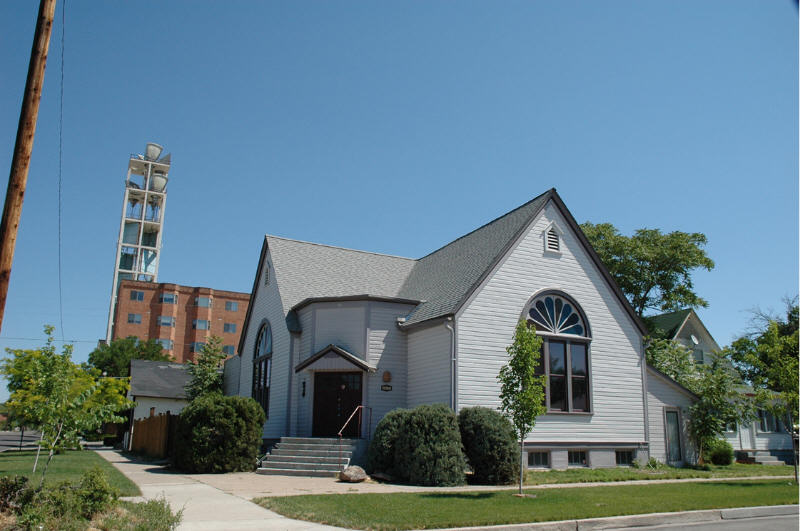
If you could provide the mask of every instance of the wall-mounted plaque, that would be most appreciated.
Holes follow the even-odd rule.
[[[381,390],[387,392],[392,390],[392,386],[390,385],[385,385],[385,384],[381,386]]]

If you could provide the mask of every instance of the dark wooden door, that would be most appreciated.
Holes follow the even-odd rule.
[[[358,372],[315,372],[314,387],[313,425],[312,435],[318,437],[335,436],[356,408],[361,405],[362,393],[362,374]],[[358,437],[358,419],[356,415],[342,434],[347,437]]]

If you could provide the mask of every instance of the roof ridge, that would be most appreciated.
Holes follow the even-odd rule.
[[[417,259],[384,253],[350,248],[302,240],[292,238],[288,238],[270,234],[264,234],[268,238],[273,238],[292,242],[318,246],[341,250],[387,257],[395,258],[412,261],[417,261]]]
[[[449,246],[498,221],[512,214],[538,200],[548,194],[555,191],[555,188],[551,188],[545,192],[535,197],[523,204],[486,223],[475,229],[455,239],[435,250],[419,258],[420,261],[425,258],[434,254]]]
[[[694,309],[690,307],[689,308],[685,308],[662,313],[653,315],[645,316],[645,318],[654,318],[661,317],[669,315],[676,314],[684,312],[690,312]]]

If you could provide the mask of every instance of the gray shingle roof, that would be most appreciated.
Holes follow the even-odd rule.
[[[548,197],[548,192],[418,260],[341,248],[267,235],[266,238],[285,313],[308,298],[337,297],[360,295],[418,300],[422,301],[407,318],[408,325],[454,313],[465,298],[544,205]]]
[[[605,268],[556,192],[552,189],[528,202],[418,260],[330,246],[267,235],[253,288],[254,295],[262,272],[265,251],[269,250],[287,324],[294,331],[299,331],[298,319],[290,311],[308,299],[355,297],[389,298],[411,302],[421,301],[406,318],[406,326],[454,314],[547,203],[551,199],[567,218],[568,222],[640,330],[644,333],[645,328]],[[249,322],[251,303],[245,321],[245,329]],[[239,341],[242,349],[244,333]]]
[[[516,238],[545,204],[551,192],[547,192],[418,260],[400,291],[401,297],[423,300],[408,317],[406,325],[420,322],[454,313],[474,288],[505,253]]]
[[[285,313],[305,299],[315,297],[340,297],[359,294],[366,294],[379,297],[397,297],[402,285],[415,263],[413,259],[336,247],[267,235],[266,238]]]
[[[191,378],[184,364],[157,361],[139,360],[131,360],[131,369],[130,396],[139,396],[182,399],[186,398],[185,387]]]

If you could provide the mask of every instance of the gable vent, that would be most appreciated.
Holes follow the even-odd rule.
[[[547,236],[546,240],[547,250],[552,251],[559,251],[560,249],[559,235],[553,227],[547,231]]]

